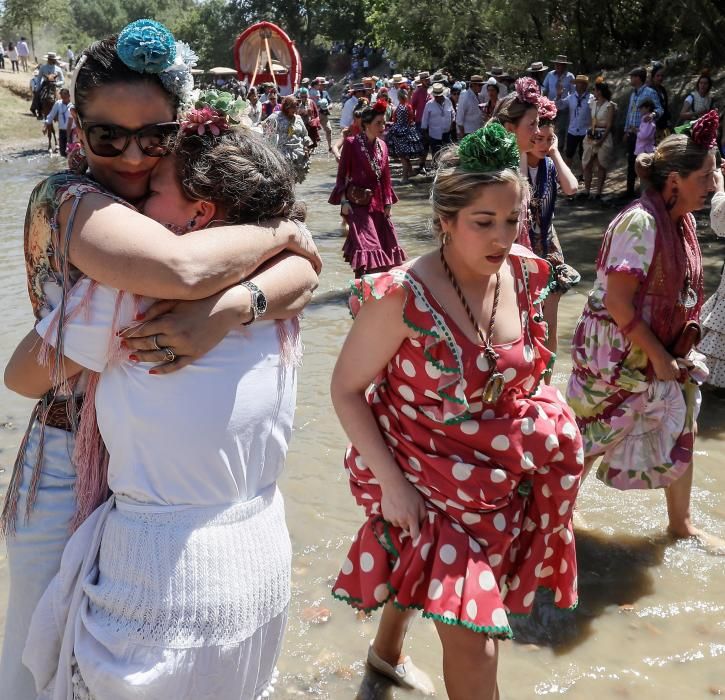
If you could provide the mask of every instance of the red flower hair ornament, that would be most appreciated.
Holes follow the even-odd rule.
[[[377,100],[373,106],[372,105],[372,110],[378,114],[385,114],[389,105],[383,100]]]
[[[696,120],[675,128],[675,132],[679,134],[684,134],[690,137],[695,143],[704,148],[709,149],[717,146],[717,133],[719,126],[719,116],[717,110],[713,109],[706,113]]]

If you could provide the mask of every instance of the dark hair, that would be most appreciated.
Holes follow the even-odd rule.
[[[639,77],[643,84],[646,80],[647,76],[646,70],[641,67],[637,67],[630,71],[629,75],[632,76]]]
[[[368,100],[364,98],[359,99],[353,113],[353,118],[357,119],[361,118],[364,111],[368,106]]]
[[[711,90],[712,86],[712,79],[708,73],[702,73],[698,78],[695,84],[695,86],[696,90],[699,86],[700,81],[703,79],[707,80],[708,86],[708,92]]]
[[[175,163],[183,192],[188,199],[211,201],[223,209],[226,222],[234,224],[250,223],[276,217],[286,217],[304,221],[306,214],[305,204],[295,201],[295,176],[289,164],[277,149],[272,147],[260,136],[245,128],[236,128],[217,137],[207,133],[203,135],[179,133],[171,142],[171,151],[176,157]]]
[[[638,109],[644,108],[643,107],[647,108],[650,112],[654,112],[656,108],[653,100],[649,99],[644,99],[638,104]]]
[[[657,73],[665,68],[664,64],[663,64],[659,62],[654,62],[652,65],[650,73],[650,80],[654,80],[654,78]]]
[[[376,109],[372,106],[368,105],[361,111],[361,120],[363,127],[371,124],[374,119],[379,116],[384,116],[385,113]]]
[[[177,98],[165,90],[157,74],[140,73],[131,69],[120,59],[116,50],[117,35],[114,35],[95,42],[89,47],[83,51],[82,55],[87,57],[76,72],[74,87],[74,106],[81,117],[93,90],[102,86],[118,84],[145,84],[158,86],[163,92],[175,113],[180,106]],[[79,62],[83,59],[79,57]]]
[[[603,95],[606,100],[611,100],[612,94],[611,88],[608,83],[604,82],[595,83],[594,89],[599,91]]]
[[[693,139],[683,134],[675,134],[665,138],[656,148],[653,153],[641,153],[636,160],[636,171],[640,178],[657,191],[662,193],[669,174],[674,172],[685,177],[702,168],[706,158],[714,150],[698,145]]]
[[[500,94],[500,89],[498,84],[496,83],[486,83],[486,89],[495,89],[497,95]]]

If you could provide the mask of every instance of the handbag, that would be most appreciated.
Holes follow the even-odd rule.
[[[361,187],[349,184],[346,190],[346,198],[353,204],[359,206],[368,206],[372,199],[373,193],[371,189]]]
[[[675,358],[685,358],[689,353],[700,341],[702,333],[700,324],[695,321],[687,321],[680,335],[669,348],[670,354]]]

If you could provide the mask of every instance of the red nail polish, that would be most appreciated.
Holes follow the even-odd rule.
[[[150,369],[148,373],[152,375],[154,375],[158,374],[158,371],[154,369]]]
[[[134,355],[136,354],[131,354],[128,359],[133,362],[138,362],[139,360],[138,356]]]
[[[135,320],[139,321],[144,319],[145,317],[145,313],[141,312],[140,312],[135,315]]]
[[[120,345],[121,348],[125,348],[129,346],[125,340],[121,340]]]

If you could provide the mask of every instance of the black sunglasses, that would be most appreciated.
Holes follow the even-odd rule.
[[[121,155],[128,147],[132,138],[134,138],[140,150],[146,155],[152,157],[162,157],[169,152],[168,139],[178,132],[179,126],[178,122],[167,122],[149,125],[137,130],[130,130],[113,124],[81,123],[81,127],[86,136],[86,141],[91,152],[100,157],[115,157]]]

